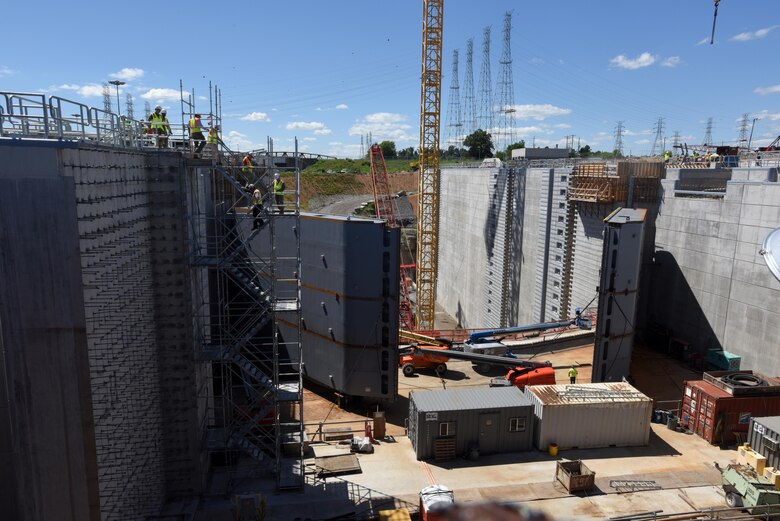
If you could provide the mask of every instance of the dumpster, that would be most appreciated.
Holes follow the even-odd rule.
[[[591,490],[594,486],[595,480],[595,473],[590,470],[582,461],[578,460],[570,461],[558,462],[556,469],[556,479],[563,484],[567,491],[571,492]]]

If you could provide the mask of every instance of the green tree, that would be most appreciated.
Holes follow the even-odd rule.
[[[378,145],[381,147],[384,158],[393,158],[397,156],[396,150],[396,146],[394,142],[386,140],[387,141],[383,141]]]
[[[589,145],[585,145],[579,149],[579,153],[580,157],[589,157],[593,154]]]
[[[492,151],[494,148],[491,135],[482,129],[479,129],[467,136],[463,143],[468,149],[468,153],[471,157],[479,159],[492,157]]]
[[[509,145],[508,145],[506,149],[506,157],[507,159],[511,159],[512,155],[512,150],[517,149],[525,148],[525,144],[524,140],[521,140],[517,142]]]

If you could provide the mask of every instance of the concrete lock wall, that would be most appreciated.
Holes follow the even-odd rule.
[[[780,283],[771,274],[758,252],[766,235],[780,224],[780,184],[773,182],[749,181],[729,181],[724,198],[694,198],[674,196],[675,178],[663,181],[664,198],[656,223],[656,242],[649,309],[650,319],[670,329],[673,335],[691,343],[694,349],[721,348],[742,356],[742,368],[759,369],[766,374],[780,374],[780,354],[775,347],[780,337]],[[772,177],[764,168],[762,178]]]
[[[3,183],[28,184],[1,206],[18,220],[23,231],[1,247],[31,264],[30,269],[15,276],[22,299],[4,308],[3,335],[7,353],[9,388],[16,392],[18,383],[25,381],[34,394],[16,393],[10,403],[28,415],[11,415],[10,431],[38,436],[33,451],[42,454],[68,454],[61,446],[68,443],[82,447],[83,456],[69,454],[69,471],[78,486],[62,487],[65,471],[48,465],[38,467],[16,464],[9,483],[39,483],[39,498],[26,487],[15,503],[26,519],[47,519],[32,512],[30,505],[56,503],[55,519],[87,519],[98,514],[101,519],[139,519],[158,512],[166,498],[200,492],[203,473],[199,461],[199,419],[196,404],[199,369],[193,357],[183,203],[184,169],[177,155],[46,144],[35,146],[20,142],[0,146]],[[73,326],[80,341],[60,344],[57,353],[45,349],[45,340],[9,326],[23,316],[37,317],[54,327],[68,316],[55,304],[67,296],[69,313],[82,316]],[[77,430],[57,428],[56,414],[40,400],[59,402],[63,410],[79,410],[84,424]],[[22,462],[24,440],[12,437],[13,461]],[[72,504],[89,503],[89,513],[64,507],[67,489]],[[0,265],[8,269],[13,259],[5,255]],[[45,301],[53,303],[47,315],[41,307]],[[40,177],[47,178],[46,184],[29,184]],[[55,383],[58,375],[73,389]],[[49,284],[46,273],[53,273],[54,283]]]

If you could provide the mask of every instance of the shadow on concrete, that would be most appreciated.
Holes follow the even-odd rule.
[[[647,312],[648,327],[643,331],[642,339],[645,343],[658,350],[684,359],[696,352],[703,352],[710,348],[722,348],[722,346],[673,254],[664,250],[656,250],[651,265],[644,271],[650,278]],[[681,340],[688,343],[690,351],[686,353],[675,351],[681,349],[680,343],[672,340]]]
[[[506,189],[506,183],[509,170],[501,168],[495,175],[492,181],[492,185],[489,189],[489,207],[486,220],[483,228],[484,232],[485,246],[488,260],[493,257],[498,223],[504,200],[504,193]]]
[[[460,381],[470,379],[468,375],[461,371],[450,369],[449,368],[443,376],[445,380],[452,381]]]
[[[649,445],[642,447],[612,447],[596,449],[570,449],[560,451],[555,458],[544,452],[535,450],[531,451],[499,454],[481,455],[476,461],[469,460],[464,457],[448,461],[426,461],[430,466],[448,470],[473,467],[480,467],[531,462],[555,461],[560,460],[576,460],[626,458],[631,458],[653,456],[674,456],[682,454],[651,431]]]
[[[507,306],[507,323],[511,325],[518,324],[520,309],[520,303],[524,300],[520,298],[521,267],[524,263],[523,246],[524,220],[525,213],[526,169],[510,170],[509,175],[513,176],[513,184],[514,204],[511,210],[511,235],[509,239],[509,265],[510,269],[506,270],[507,274]]]

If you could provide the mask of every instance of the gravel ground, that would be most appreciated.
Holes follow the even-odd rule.
[[[343,216],[352,215],[355,208],[357,208],[362,204],[373,199],[372,194],[350,195],[346,196],[340,193],[340,195],[324,196],[318,196],[309,200],[309,211],[314,212],[333,215],[341,215]]]

